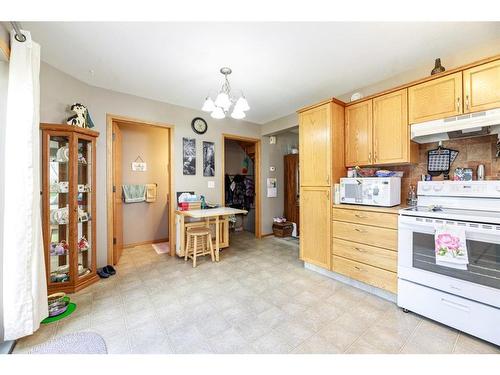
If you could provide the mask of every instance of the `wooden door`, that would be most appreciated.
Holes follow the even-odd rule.
[[[367,165],[371,165],[373,161],[372,156],[372,99],[350,106],[345,109],[345,154],[346,166]]]
[[[299,176],[299,154],[290,154],[284,156],[284,215],[288,221],[295,222],[297,225],[297,233],[299,233],[299,192],[300,187]]]
[[[500,60],[498,60],[472,68],[463,71],[464,91],[464,111],[465,113],[485,110],[500,107]]]
[[[409,119],[410,124],[445,118],[463,113],[462,108],[462,71],[413,86],[408,89]]]
[[[122,184],[122,134],[119,126],[115,123],[113,123],[113,263],[118,264],[120,258],[123,250],[123,217]]]
[[[301,203],[300,216],[301,228],[300,251],[300,258],[304,261],[328,269],[330,268],[331,255],[330,243],[331,245],[331,196],[330,187],[302,187],[300,199]]]
[[[378,97],[373,100],[373,160],[375,165],[386,164],[404,163],[409,162],[409,145],[410,141],[409,128],[407,113],[407,88],[399,91]]]
[[[299,130],[300,154],[301,180],[300,182],[302,186],[329,186],[331,182],[331,103],[328,103],[301,113],[299,117]]]

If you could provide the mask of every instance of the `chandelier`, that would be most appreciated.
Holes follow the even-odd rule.
[[[211,112],[211,117],[217,119],[222,119],[226,117],[232,106],[232,110],[230,116],[235,119],[241,119],[245,118],[245,111],[248,111],[250,108],[246,99],[243,94],[237,99],[231,95],[231,88],[228,79],[228,75],[232,73],[231,69],[227,67],[220,68],[220,71],[224,76],[224,81],[214,102],[210,96],[207,96],[203,105],[202,110],[207,112]]]

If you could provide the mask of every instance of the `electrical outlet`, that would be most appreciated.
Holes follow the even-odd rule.
[[[215,181],[211,180],[210,179],[207,183],[208,188],[215,188]]]

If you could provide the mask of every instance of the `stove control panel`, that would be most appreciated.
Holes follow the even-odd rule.
[[[450,196],[463,197],[500,198],[500,180],[496,180],[492,181],[418,181],[417,194],[420,196]]]

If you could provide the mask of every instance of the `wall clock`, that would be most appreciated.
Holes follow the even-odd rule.
[[[207,123],[203,118],[199,117],[197,117],[193,119],[191,123],[191,126],[194,132],[201,135],[202,134],[203,134],[207,131],[208,125],[207,127]]]

